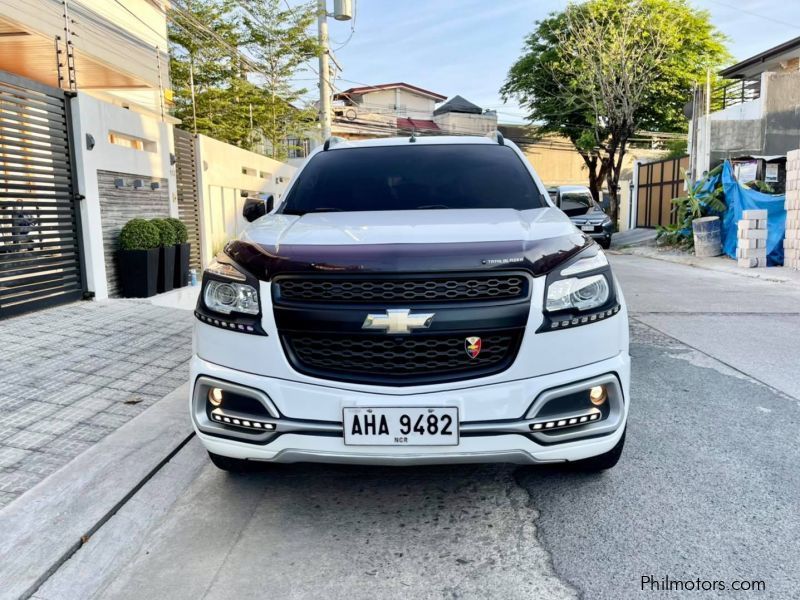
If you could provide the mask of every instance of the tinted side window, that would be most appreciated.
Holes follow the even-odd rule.
[[[293,214],[317,211],[351,211],[408,210],[434,208],[453,209],[478,208],[509,208],[523,210],[545,206],[539,191],[526,167],[510,147],[495,145],[438,145],[411,145],[331,150],[315,155],[304,169],[287,197],[283,212]]]

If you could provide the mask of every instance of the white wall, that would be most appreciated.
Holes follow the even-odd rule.
[[[738,121],[745,120],[753,120],[760,119],[763,115],[763,98],[761,97],[753,100],[727,107],[728,108],[711,113],[709,118],[713,121],[723,121],[734,120]]]
[[[497,113],[480,114],[458,113],[452,112],[434,116],[433,119],[436,123],[443,131],[458,134],[468,134],[482,135],[497,130]]]
[[[404,89],[396,88],[365,93],[359,102],[368,112],[379,113],[385,111],[401,117],[430,120],[435,106],[434,99],[420,95]]]
[[[237,237],[247,223],[241,213],[245,198],[241,192],[248,192],[250,196],[265,196],[272,193],[277,201],[285,190],[296,168],[286,164],[203,135],[198,135],[198,188],[200,192],[201,241],[201,260],[204,267],[226,242]]]
[[[86,197],[81,202],[81,216],[88,290],[95,292],[95,299],[106,299],[108,295],[105,266],[97,175],[98,170],[116,171],[138,175],[144,178],[163,178],[169,181],[170,215],[177,216],[175,169],[170,163],[170,154],[173,150],[172,125],[158,120],[99,100],[81,92],[71,100],[73,123],[78,192]],[[132,149],[113,144],[108,140],[111,131],[121,134],[136,137],[151,143],[153,151]],[[94,137],[95,145],[91,151],[87,149],[87,133]]]
[[[632,207],[632,195],[631,180],[620,180],[619,184],[620,188],[619,211],[618,231],[622,232],[630,229],[630,222]]]

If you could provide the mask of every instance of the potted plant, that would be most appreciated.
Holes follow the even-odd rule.
[[[154,224],[144,219],[137,218],[128,221],[122,229],[119,238],[120,250],[118,251],[120,283],[123,297],[149,297],[155,295],[157,288],[157,281],[159,257],[160,231]]]
[[[175,251],[176,237],[175,230],[167,219],[157,218],[150,221],[158,228],[160,236],[160,248],[158,270],[157,288],[159,293],[173,290],[175,261]]]
[[[189,273],[190,245],[187,241],[188,239],[188,233],[186,225],[177,218],[168,218],[167,221],[172,225],[176,235],[174,281],[174,287],[178,288],[186,286],[188,282]]]

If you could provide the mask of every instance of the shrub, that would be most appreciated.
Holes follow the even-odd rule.
[[[169,223],[167,219],[161,218],[157,218],[149,220],[158,228],[160,235],[160,241],[159,245],[163,247],[171,246],[176,244],[176,233],[174,227]]]
[[[717,167],[709,173],[707,177],[696,183],[694,187],[688,190],[686,195],[672,200],[673,207],[672,211],[675,216],[676,223],[665,226],[657,226],[657,232],[656,239],[659,244],[678,247],[691,250],[694,246],[693,229],[692,224],[694,219],[709,216],[722,216],[726,209],[723,189],[721,183],[717,183],[714,189],[705,189],[709,178],[714,177],[721,172],[721,167]],[[684,179],[686,176],[685,171],[683,171]]]
[[[144,250],[158,247],[160,243],[161,235],[158,227],[151,222],[140,218],[136,218],[127,222],[121,230],[119,239],[121,249],[126,250]]]
[[[188,238],[188,233],[186,225],[183,222],[176,218],[170,217],[165,220],[170,223],[175,231],[177,244],[183,244],[187,242]]]

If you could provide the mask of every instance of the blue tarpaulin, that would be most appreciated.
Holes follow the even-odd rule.
[[[720,174],[710,177],[702,187],[702,191],[712,191],[721,180],[724,191],[724,197],[727,208],[722,217],[721,233],[723,252],[731,258],[736,258],[737,240],[737,225],[744,210],[759,209],[768,211],[767,261],[769,266],[782,265],[784,259],[782,242],[785,236],[786,211],[785,206],[785,195],[773,195],[762,193],[740,184],[735,177],[730,162],[726,161]]]

